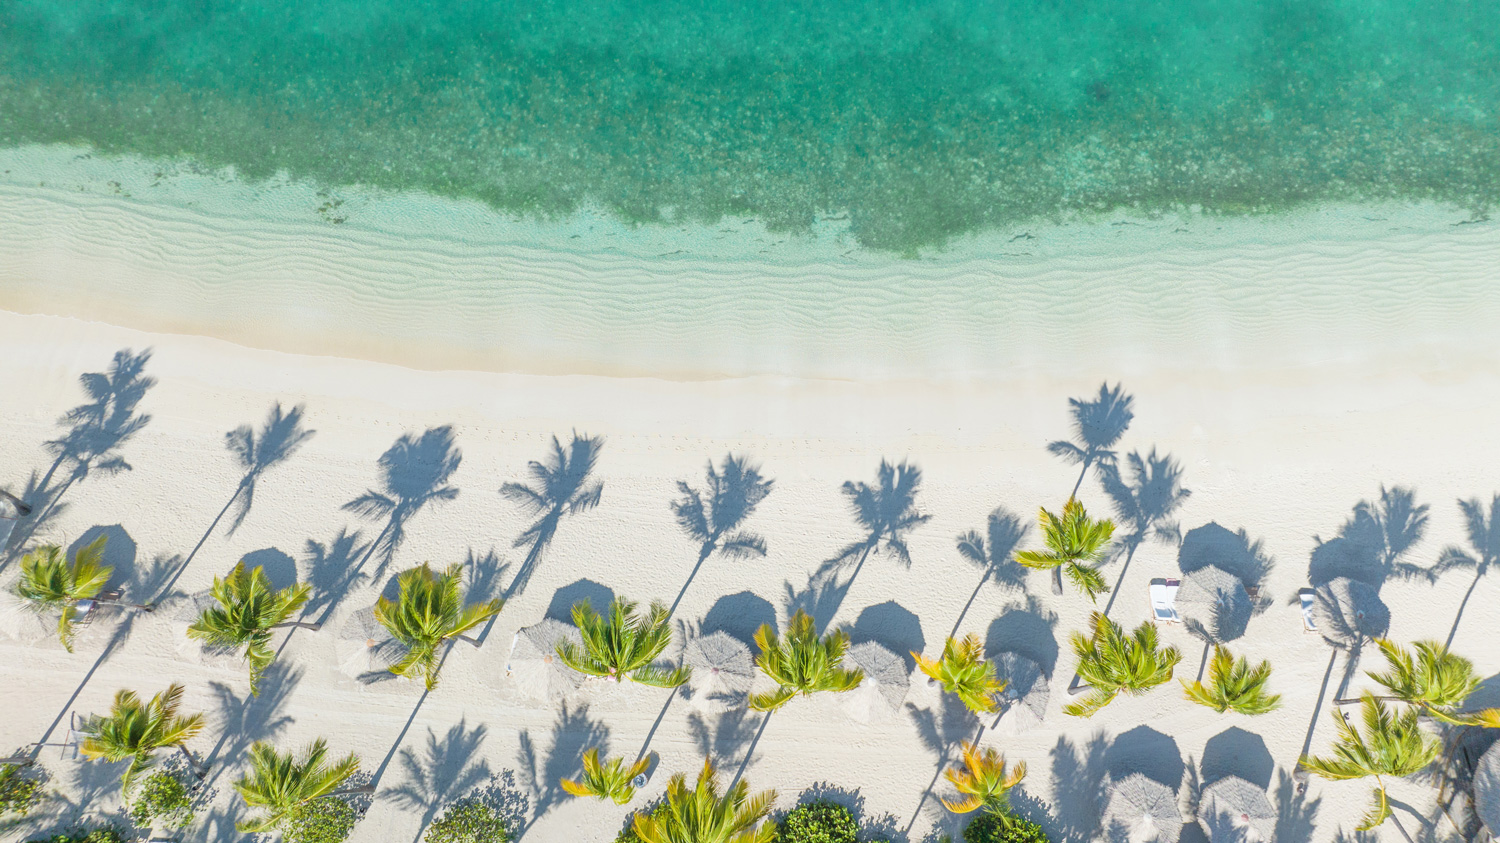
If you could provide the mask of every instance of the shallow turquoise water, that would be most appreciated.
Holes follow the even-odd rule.
[[[952,0],[948,2],[688,2],[677,0],[374,2],[370,0],[111,0],[0,0],[0,145],[81,140],[106,150],[189,157],[259,177],[282,170],[329,184],[360,184],[480,198],[501,209],[555,216],[592,202],[638,221],[715,220],[727,213],[756,215],[783,229],[804,229],[821,216],[845,216],[863,245],[905,253],[940,245],[957,234],[1070,213],[1128,207],[1147,213],[1187,205],[1222,212],[1264,212],[1327,199],[1439,199],[1483,210],[1500,197],[1500,4],[1490,0],[1149,0],[1104,4],[1079,0]]]

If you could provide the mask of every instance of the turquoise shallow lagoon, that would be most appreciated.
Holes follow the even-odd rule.
[[[186,158],[256,179],[282,172],[330,186],[359,185],[481,200],[500,210],[553,218],[597,206],[632,222],[715,222],[727,215],[754,216],[777,231],[805,232],[821,220],[842,218],[860,245],[907,255],[939,247],[966,233],[1124,208],[1144,214],[1195,206],[1211,213],[1264,213],[1319,202],[1434,200],[1481,213],[1500,197],[1500,7],[1494,0],[1152,0],[1104,5],[1072,0],[914,2],[681,2],[662,0],[381,2],[377,0],[117,0],[107,3],[0,0],[0,145],[69,142],[109,151]]]

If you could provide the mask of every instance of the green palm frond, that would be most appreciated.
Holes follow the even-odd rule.
[[[1379,826],[1390,814],[1383,777],[1403,778],[1417,773],[1433,762],[1441,751],[1441,742],[1420,729],[1417,708],[1409,708],[1398,716],[1372,695],[1366,693],[1361,700],[1363,734],[1338,711],[1333,712],[1339,736],[1328,758],[1305,756],[1300,761],[1301,766],[1316,775],[1331,780],[1350,780],[1368,777],[1376,778],[1375,807],[1365,816],[1361,831]]]
[[[1209,682],[1182,682],[1188,699],[1222,713],[1231,710],[1247,715],[1262,715],[1280,707],[1280,695],[1268,693],[1266,688],[1271,672],[1271,665],[1267,660],[1252,668],[1246,658],[1235,659],[1225,647],[1216,645],[1209,667]]]
[[[215,578],[211,593],[220,606],[206,609],[187,631],[189,637],[218,647],[241,649],[248,663],[251,694],[257,696],[259,675],[275,660],[270,646],[273,627],[285,622],[308,601],[312,588],[304,582],[276,591],[260,565],[248,570],[241,560],[225,578]]]
[[[72,562],[68,561],[62,548],[57,545],[40,545],[21,558],[21,575],[16,587],[16,594],[39,611],[59,611],[58,631],[61,642],[70,653],[75,633],[73,622],[77,615],[76,605],[80,601],[94,598],[102,592],[114,569],[101,563],[108,536],[101,536],[75,553]]]
[[[243,821],[236,826],[243,833],[259,833],[272,830],[296,807],[329,795],[358,770],[359,758],[352,753],[331,764],[327,762],[327,744],[321,737],[308,746],[300,759],[289,753],[283,755],[267,742],[257,742],[249,749],[250,772],[233,785],[247,805],[267,812],[261,818]]]
[[[789,619],[787,636],[783,639],[768,625],[763,625],[755,635],[755,641],[761,651],[756,660],[757,667],[779,687],[775,692],[752,695],[749,707],[763,711],[775,710],[798,694],[807,695],[820,691],[843,692],[858,687],[864,676],[862,671],[842,669],[842,660],[849,644],[848,634],[840,630],[819,638],[813,620],[805,611],[799,610]]]
[[[771,843],[777,838],[774,824],[761,824],[776,796],[775,791],[766,791],[750,797],[748,782],[741,780],[720,796],[717,772],[710,761],[706,760],[693,789],[689,790],[683,773],[675,774],[668,783],[664,802],[648,813],[637,814],[633,820],[634,831],[644,843]]]
[[[582,639],[582,646],[563,641],[557,648],[559,658],[570,667],[587,675],[605,677],[621,682],[627,679],[651,686],[674,688],[686,682],[692,673],[687,667],[667,668],[652,664],[671,643],[671,629],[668,609],[662,604],[653,602],[645,616],[637,615],[636,603],[620,598],[612,601],[607,618],[595,612],[586,598],[572,607],[572,617]]]
[[[1089,637],[1075,631],[1071,639],[1074,652],[1079,657],[1078,675],[1093,691],[1084,699],[1064,707],[1064,712],[1076,716],[1091,716],[1121,693],[1140,694],[1171,680],[1176,665],[1181,661],[1181,653],[1174,647],[1159,648],[1156,626],[1150,622],[1144,623],[1127,636],[1121,626],[1111,621],[1100,613],[1094,612],[1091,619],[1092,633]]]
[[[1391,696],[1421,709],[1438,720],[1455,725],[1495,726],[1500,723],[1500,709],[1488,709],[1475,712],[1459,712],[1459,708],[1478,687],[1481,682],[1469,660],[1453,653],[1441,644],[1429,641],[1415,642],[1412,646],[1414,653],[1388,640],[1376,639],[1389,668],[1384,673],[1366,672],[1369,676],[1388,690]]]
[[[400,574],[398,600],[378,599],[374,611],[376,619],[399,641],[408,648],[408,653],[389,670],[399,676],[423,676],[428,691],[437,685],[442,646],[453,638],[463,635],[500,611],[502,601],[497,599],[466,606],[462,582],[462,565],[453,564],[440,574],[425,563]]]
[[[1008,769],[1004,758],[994,749],[980,750],[977,744],[969,743],[962,746],[962,765],[947,769],[944,774],[964,798],[952,801],[945,798],[941,800],[948,809],[957,813],[967,813],[980,808],[997,816],[1003,816],[1008,808],[1008,792],[1022,781],[1028,768],[1023,760]]]
[[[628,804],[636,792],[632,782],[636,777],[645,773],[652,760],[645,756],[627,768],[622,758],[609,759],[605,762],[600,761],[598,748],[589,748],[582,757],[583,774],[576,780],[564,778],[559,782],[563,790],[574,796],[608,799],[620,805]]]
[[[1092,520],[1077,498],[1070,498],[1059,516],[1042,507],[1039,513],[1039,521],[1046,550],[1019,551],[1015,555],[1017,563],[1033,569],[1048,570],[1061,566],[1068,579],[1092,601],[1109,590],[1102,576],[1094,566],[1102,560],[1113,535],[1115,525],[1108,519]]]
[[[998,704],[996,696],[1006,688],[1006,683],[996,678],[994,665],[984,660],[982,643],[977,635],[971,633],[962,639],[947,638],[941,658],[937,660],[928,659],[913,651],[912,655],[923,672],[942,685],[944,690],[957,696],[971,712],[993,712]]]
[[[139,774],[153,765],[153,754],[159,749],[181,745],[199,733],[203,725],[203,715],[199,713],[185,716],[179,714],[184,687],[174,683],[144,704],[135,692],[122,689],[115,694],[109,714],[92,716],[86,721],[81,750],[88,758],[116,762],[128,759],[132,762],[123,777],[122,788],[128,792]]]

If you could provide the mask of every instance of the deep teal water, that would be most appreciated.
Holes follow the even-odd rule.
[[[725,214],[757,215],[781,229],[803,230],[821,216],[846,216],[862,244],[903,253],[939,246],[957,234],[1071,213],[1132,207],[1145,214],[1194,204],[1214,213],[1260,213],[1323,200],[1435,199],[1483,209],[1500,197],[1500,4],[1492,0],[991,0],[937,2],[573,0],[415,2],[411,0],[0,0],[0,144],[85,141],[104,150],[190,157],[210,166],[232,164],[254,179],[283,170],[332,185],[358,184],[479,198],[501,209],[556,216],[593,201],[635,221],[713,221]]]

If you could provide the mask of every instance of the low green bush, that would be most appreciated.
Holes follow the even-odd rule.
[[[1012,813],[997,815],[985,813],[974,820],[964,829],[963,836],[965,843],[1050,843],[1040,825],[1029,821]]]
[[[106,826],[88,830],[77,830],[48,837],[30,839],[26,843],[125,843],[127,838],[119,831],[112,827]]]
[[[0,766],[0,817],[12,814],[24,817],[40,799],[40,782],[37,778],[26,775],[24,769],[15,765]]]
[[[430,825],[424,837],[424,843],[508,843],[510,836],[505,818],[493,807],[481,801],[471,799],[458,802],[448,807],[441,816]]]
[[[632,815],[627,821],[615,839],[614,843],[644,843],[635,831]]]
[[[189,825],[194,817],[192,798],[186,786],[177,776],[164,770],[152,774],[143,781],[131,802],[131,818],[138,826],[147,827],[157,824],[170,829],[181,829]]]
[[[321,798],[294,808],[279,824],[284,843],[342,843],[351,833],[357,821],[355,810],[346,802],[338,798]]]
[[[777,838],[778,843],[855,843],[859,829],[857,821],[851,811],[845,806],[829,801],[817,801],[799,806],[791,811],[778,823]]]

